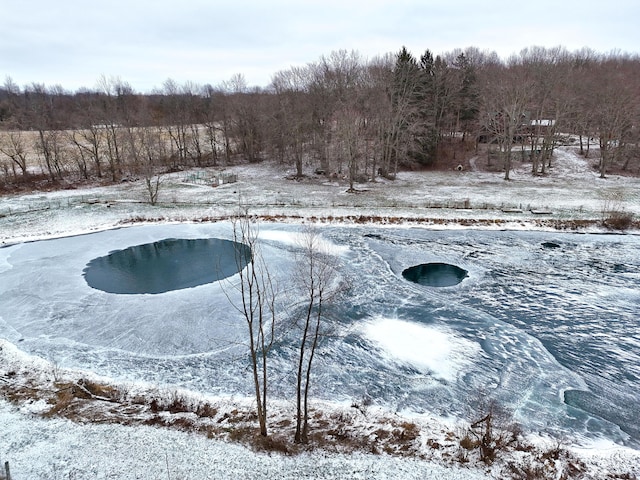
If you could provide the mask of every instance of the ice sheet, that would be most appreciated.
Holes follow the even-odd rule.
[[[618,236],[410,229],[322,226],[321,237],[339,253],[340,293],[328,306],[313,383],[313,394],[324,399],[352,399],[367,394],[377,403],[402,410],[431,411],[439,415],[468,416],[480,391],[504,403],[524,426],[533,430],[608,438],[625,444],[639,439],[637,403],[631,401],[640,387],[640,341],[636,317],[639,307],[640,239]],[[237,275],[226,281],[157,295],[118,295],[92,290],[81,276],[87,261],[114,250],[167,238],[232,238],[229,222],[206,224],[148,225],[0,248],[0,255],[12,268],[0,272],[0,335],[30,351],[68,367],[81,368],[122,379],[138,379],[219,394],[250,394],[251,384],[246,364],[246,324],[230,302],[237,294]],[[291,374],[297,353],[298,332],[291,323],[300,305],[291,282],[297,244],[293,240],[305,229],[304,225],[262,225],[263,255],[282,294],[279,319],[281,336],[273,352],[274,396],[291,395]],[[448,262],[470,271],[463,283],[442,290],[407,282],[400,273],[409,266],[432,261]],[[565,405],[563,391],[586,392],[570,397],[576,401]],[[561,247],[547,250],[541,243],[552,240]]]

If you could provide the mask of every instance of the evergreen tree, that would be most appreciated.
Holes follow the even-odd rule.
[[[383,175],[394,175],[400,162],[404,162],[415,149],[413,145],[415,138],[413,131],[418,118],[419,104],[420,70],[416,58],[403,46],[396,58],[391,87],[389,93],[390,113],[387,127],[384,132],[382,168]]]
[[[434,161],[438,139],[438,130],[437,121],[438,113],[437,102],[439,90],[436,72],[437,65],[431,52],[427,49],[421,57],[417,74],[418,82],[418,87],[415,92],[416,114],[412,128],[413,142],[409,155],[412,160],[423,166],[429,165]]]
[[[468,133],[472,130],[474,123],[478,121],[480,97],[477,84],[477,76],[475,67],[462,52],[456,59],[455,64],[461,78],[460,80],[458,94],[458,116],[459,128],[463,133],[463,141]]]

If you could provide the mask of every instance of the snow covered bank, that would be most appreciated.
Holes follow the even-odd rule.
[[[23,391],[13,396],[13,403],[0,400],[0,456],[3,461],[9,461],[14,479],[100,478],[139,479],[155,478],[340,479],[415,479],[472,480],[484,478],[520,478],[518,472],[539,470],[559,475],[573,471],[586,479],[631,478],[640,474],[640,452],[606,444],[571,449],[542,438],[531,438],[520,448],[502,452],[495,463],[488,466],[478,461],[476,455],[460,447],[460,434],[465,427],[428,416],[391,416],[380,409],[321,404],[316,412],[344,421],[341,441],[292,455],[257,451],[249,446],[223,439],[209,438],[198,427],[198,416],[186,413],[154,412],[152,408],[134,410],[130,404],[129,421],[115,412],[114,404],[100,399],[88,400],[79,397],[61,409],[51,399],[60,393],[59,387],[84,377],[85,382],[100,381],[86,372],[62,370],[39,358],[27,355],[6,341],[0,341],[0,388],[3,393]],[[287,420],[291,418],[291,405],[276,402],[271,409],[272,436],[291,435]],[[251,403],[248,399],[217,398],[214,403],[220,422]],[[149,385],[129,384],[126,396],[139,396],[153,391]],[[358,445],[359,440],[364,445],[378,445],[378,454],[367,453]],[[410,449],[391,450],[392,444],[411,445]],[[391,439],[388,444],[371,442],[376,437]],[[407,444],[408,432],[420,432]],[[92,414],[100,421],[90,422],[86,416]],[[232,428],[248,428],[241,421]],[[165,397],[175,396],[176,392],[164,392]],[[82,401],[86,402],[83,409],[76,408]],[[201,418],[203,424],[212,420]]]
[[[259,164],[231,166],[226,170],[238,175],[238,182],[215,188],[189,183],[187,173],[164,175],[158,206],[147,204],[144,181],[128,182],[107,187],[26,194],[0,197],[0,244],[92,232],[138,221],[175,222],[222,218],[234,213],[240,203],[249,206],[252,214],[275,220],[298,221],[321,219],[326,222],[341,220],[349,222],[372,220],[393,223],[417,221],[423,226],[510,229],[522,230],[533,229],[577,228],[582,231],[603,230],[596,225],[602,218],[602,208],[614,198],[617,207],[640,218],[640,178],[613,175],[603,180],[592,169],[589,161],[578,155],[574,147],[561,147],[556,150],[553,167],[546,177],[531,177],[529,164],[518,164],[512,172],[512,181],[504,181],[501,173],[477,172],[401,172],[395,182],[380,178],[377,182],[360,185],[358,194],[347,193],[345,184],[324,181],[313,174],[301,181],[289,180],[281,165]]]

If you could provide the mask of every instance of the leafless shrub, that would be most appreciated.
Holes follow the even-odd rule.
[[[607,475],[606,479],[609,480],[638,480],[638,476],[632,473],[614,474],[611,473]]]
[[[480,456],[480,460],[487,464],[493,464],[499,453],[513,447],[516,443],[521,434],[519,426],[513,420],[511,414],[493,399],[481,396],[478,405],[479,412],[460,442],[463,449],[470,450],[478,449]]]
[[[197,430],[194,419],[190,418],[182,417],[183,416],[172,419],[171,426],[180,430],[187,431],[193,431]]]
[[[632,226],[634,221],[634,217],[632,213],[624,211],[620,211],[618,212],[609,212],[608,216],[603,219],[603,225],[607,228],[611,230],[616,230],[623,231],[628,230]]]
[[[415,423],[411,422],[401,422],[392,432],[394,439],[399,443],[411,443],[419,437],[420,433],[419,427]]]
[[[166,408],[166,410],[173,414],[177,413],[181,413],[192,412],[193,408],[191,404],[187,398],[179,393],[174,391],[172,394],[170,401]]]
[[[251,443],[248,439],[256,437],[258,432],[254,426],[235,426],[228,430],[228,437],[230,441],[244,444]]]
[[[255,448],[260,451],[272,452],[276,452],[281,454],[288,455],[292,453],[291,446],[285,435],[275,435],[273,434],[266,437],[261,435],[255,436],[254,445]]]
[[[209,403],[199,404],[195,413],[202,418],[213,418],[218,414],[218,410]]]
[[[584,478],[584,474],[586,469],[585,464],[558,443],[554,446],[550,448],[542,450],[535,449],[531,451],[525,462],[518,463],[514,461],[510,461],[507,466],[511,478],[519,480],[537,480],[556,479],[567,480]]]
[[[625,210],[624,205],[624,193],[620,190],[613,190],[605,194],[602,200],[601,214],[603,227],[604,226],[609,229],[623,231],[628,229],[633,225],[634,217],[632,213]]]
[[[62,373],[63,371],[59,363],[54,359],[53,358],[50,362],[53,377],[55,382],[60,382],[62,379]]]
[[[468,434],[461,438],[461,439],[459,443],[462,448],[469,451],[478,448],[480,445],[480,443],[469,435]]]
[[[74,384],[58,384],[59,388],[54,397],[52,397],[47,401],[52,407],[43,415],[46,417],[52,417],[58,415],[65,410],[71,405],[75,398],[73,394],[72,385]]]
[[[371,397],[365,393],[360,401],[353,400],[351,404],[351,408],[355,408],[357,410],[361,413],[366,417],[368,412],[368,407],[372,405],[373,402]]]
[[[166,420],[162,417],[158,415],[155,415],[151,417],[146,419],[142,422],[143,425],[154,426],[167,426],[167,424]]]

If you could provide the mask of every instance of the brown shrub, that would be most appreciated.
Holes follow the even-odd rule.
[[[145,425],[152,426],[166,426],[167,424],[166,420],[162,417],[158,415],[154,415],[154,416],[147,419],[143,421],[144,426]]]
[[[77,385],[82,388],[75,390],[80,390],[85,389],[92,395],[96,397],[100,397],[108,399],[117,399],[121,397],[121,392],[116,388],[112,386],[89,381],[85,379],[79,379]]]
[[[608,214],[603,220],[603,225],[607,228],[611,230],[623,231],[627,230],[632,227],[634,223],[634,219],[633,214],[628,212],[622,211],[613,211]]]
[[[259,431],[253,426],[238,426],[227,430],[229,440],[239,443],[253,443],[253,441],[249,441],[249,439],[253,439],[253,437],[259,436]]]
[[[200,417],[203,418],[212,418],[216,416],[218,412],[218,410],[214,407],[209,404],[210,403],[207,403],[199,405],[195,413]]]
[[[266,436],[256,435],[253,446],[259,451],[276,452],[281,454],[288,455],[292,453],[290,444],[284,436],[280,435],[272,435]]]
[[[473,439],[468,435],[465,435],[460,441],[460,445],[463,449],[468,450],[472,450],[478,447],[479,447],[479,443],[477,440]]]
[[[184,417],[179,417],[171,420],[171,425],[181,430],[190,431],[195,429],[195,423],[192,419]]]
[[[53,406],[43,415],[46,417],[51,417],[59,414],[70,406],[76,398],[74,395],[74,384],[62,384],[60,389],[55,393],[55,396],[50,398],[47,402]]]
[[[379,440],[383,440],[389,438],[391,434],[388,430],[381,429],[378,429],[372,433],[376,436],[376,438]]]
[[[170,404],[166,408],[166,410],[173,414],[178,413],[185,413],[193,411],[191,407],[187,402],[185,398],[181,397],[175,396],[172,400]]]
[[[428,439],[426,443],[431,448],[437,450],[443,447],[442,446],[442,445],[436,441],[432,439]]]
[[[283,419],[275,424],[274,426],[278,428],[285,428],[289,427],[293,424],[292,420],[288,419]]]
[[[399,441],[407,443],[412,442],[420,435],[420,431],[418,426],[414,423],[410,422],[402,422],[399,426],[399,428],[393,431],[394,437]]]

